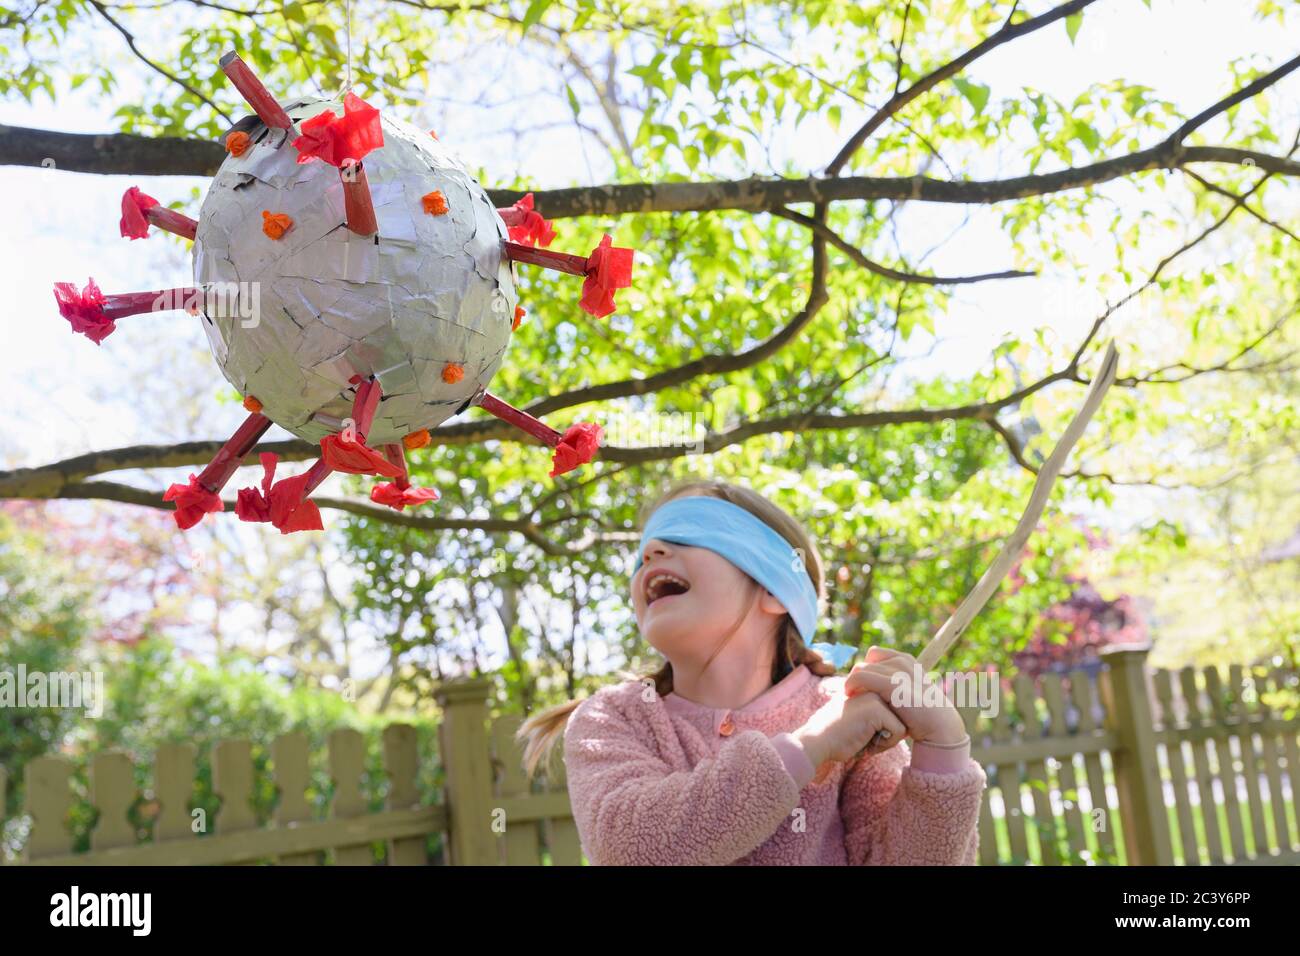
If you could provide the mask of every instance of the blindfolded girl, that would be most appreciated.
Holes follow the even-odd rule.
[[[944,694],[940,706],[916,684],[913,656],[874,647],[846,678],[807,645],[814,637],[823,583],[821,561],[807,533],[792,517],[751,490],[710,480],[677,487],[655,504],[648,515],[631,584],[631,600],[641,634],[667,661],[655,674],[627,680],[535,715],[521,726],[527,770],[533,774],[562,734],[568,791],[584,854],[594,865],[878,865],[975,864],[978,845],[977,822],[986,773],[970,755],[970,741],[960,716]],[[917,701],[917,706],[890,706],[890,700]]]

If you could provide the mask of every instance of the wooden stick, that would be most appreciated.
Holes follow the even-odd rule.
[[[922,673],[930,671],[955,644],[967,627],[988,601],[1019,558],[1043,511],[1053,485],[1071,450],[1086,428],[1116,378],[1118,355],[1112,341],[1107,347],[1100,368],[1082,405],[1039,472],[1025,512],[997,556],[974,587],[922,651],[917,660]],[[853,759],[877,748],[883,739],[878,732]],[[833,765],[834,761],[826,761],[813,782],[821,782]]]
[[[926,646],[917,659],[923,672],[930,671],[955,644],[968,625],[985,605],[1019,558],[1043,511],[1053,485],[1071,450],[1086,428],[1116,376],[1118,359],[1115,347],[1112,341],[1107,348],[1099,371],[1081,408],[1069,425],[1048,459],[1039,471],[1028,505],[1019,522],[997,556],[968,595]]]

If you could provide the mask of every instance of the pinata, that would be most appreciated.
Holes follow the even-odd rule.
[[[437,490],[410,485],[405,453],[431,443],[430,429],[475,405],[554,448],[551,478],[591,462],[604,435],[599,425],[581,421],[560,432],[486,391],[525,312],[519,301],[514,264],[524,263],[584,277],[580,308],[599,318],[615,312],[614,293],[631,285],[633,249],[614,246],[607,234],[587,257],[550,250],[556,231],[535,207],[531,193],[502,210],[435,135],[380,112],[349,90],[341,99],[301,99],[282,106],[234,51],[219,61],[225,75],[255,112],[235,123],[222,139],[227,152],[194,221],[132,186],[123,196],[120,232],[129,239],[145,238],[151,225],[193,241],[193,286],[139,293],[104,294],[92,278],[80,291],[72,282],[55,284],[55,302],[74,330],[101,344],[123,317],[163,309],[184,309],[199,319],[224,378],[242,395],[249,415],[204,470],[166,491],[178,527],[189,530],[208,513],[224,511],[220,492],[272,423],[321,447],[320,458],[299,476],[275,478],[277,455],[262,453],[262,486],[239,490],[235,509],[240,520],[270,523],[282,533],[323,529],[311,492],[333,471],[390,478],[371,487],[370,500],[400,511],[439,498]]]

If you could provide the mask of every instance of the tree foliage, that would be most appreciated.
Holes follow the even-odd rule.
[[[966,636],[948,665],[1007,663],[1033,634],[1044,608],[1069,596],[1085,534],[1069,515],[1086,503],[1108,507],[1132,487],[1161,488],[1211,483],[1232,470],[1229,449],[1205,450],[1194,462],[1175,439],[1198,430],[1208,407],[1216,427],[1243,424],[1259,440],[1294,417],[1294,398],[1277,379],[1294,370],[1297,241],[1276,212],[1294,193],[1296,134],[1277,127],[1277,87],[1300,63],[1270,64],[1247,51],[1226,51],[1222,98],[1184,116],[1160,90],[1099,76],[1071,100],[1056,99],[1027,76],[1017,87],[991,88],[969,70],[983,55],[1054,30],[1082,43],[1096,3],[429,2],[378,0],[350,4],[180,0],[123,8],[94,0],[12,3],[0,16],[19,43],[5,46],[9,76],[0,92],[32,98],[70,85],[121,100],[119,56],[91,60],[66,54],[91,38],[125,48],[142,92],[119,105],[120,130],[154,137],[215,138],[245,109],[214,71],[224,49],[236,47],[273,90],[332,93],[350,81],[388,109],[473,108],[523,128],[537,101],[557,103],[618,184],[646,184],[622,215],[563,220],[563,245],[589,249],[603,231],[643,252],[634,288],[608,320],[593,320],[574,309],[571,284],[531,272],[523,282],[529,311],[493,390],[558,423],[589,417],[604,424],[613,438],[596,464],[555,482],[545,478],[545,453],[475,416],[439,430],[431,449],[412,456],[413,480],[443,489],[432,519],[347,503],[349,558],[365,573],[353,596],[360,619],[386,638],[397,675],[415,693],[450,674],[497,669],[520,706],[576,692],[585,679],[647,656],[627,613],[626,578],[639,508],[669,481],[702,474],[751,484],[807,520],[826,556],[831,596],[826,638],[916,651],[975,581],[1017,518],[1040,463],[1086,388],[1103,339],[1115,334],[1121,346],[1121,379],[1058,487],[1016,590],[1004,588]],[[1036,330],[1010,333],[970,376],[913,371],[928,347],[962,332],[953,318],[958,290],[975,282],[1053,283],[1088,313],[1081,327],[1038,285],[1043,314]],[[982,268],[940,273],[924,263],[947,238],[900,240],[915,205],[901,187],[995,222],[1009,255],[994,278]],[[737,181],[854,182],[859,195],[888,197],[744,207]],[[149,495],[100,481],[88,466],[55,469],[39,497],[100,497],[149,504]],[[1139,547],[1172,561],[1190,533],[1177,518],[1151,523]],[[693,211],[671,211],[671,186],[720,182],[721,201]],[[196,452],[122,450],[133,466],[196,462]],[[1264,647],[1295,653],[1295,621],[1256,636]],[[1296,4],[1257,2],[1250,13],[1294,25]],[[830,136],[840,148],[809,162],[804,145]],[[1223,391],[1223,382],[1250,379],[1256,392]],[[505,661],[487,651],[505,634]]]

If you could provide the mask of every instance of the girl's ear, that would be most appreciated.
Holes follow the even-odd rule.
[[[770,592],[763,588],[760,600],[760,609],[767,613],[778,616],[784,615],[788,613],[784,605]]]

